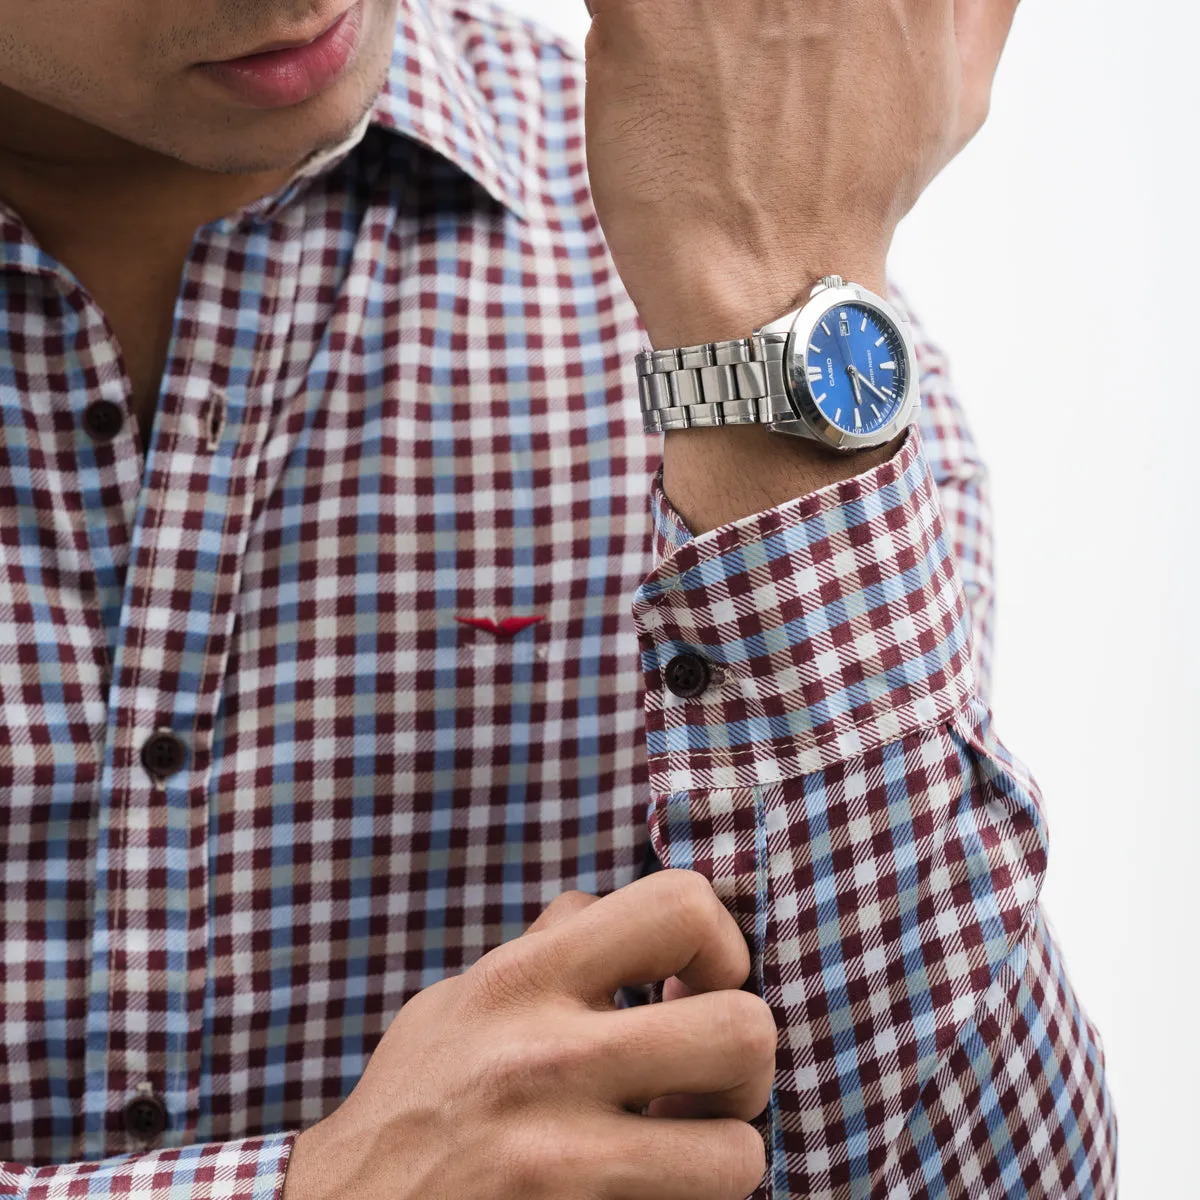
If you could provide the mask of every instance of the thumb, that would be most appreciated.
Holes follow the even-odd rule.
[[[663,1002],[696,995],[697,993],[677,977],[673,976],[664,981],[662,996]]]

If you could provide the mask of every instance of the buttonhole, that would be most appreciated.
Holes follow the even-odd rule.
[[[226,417],[226,398],[222,392],[214,392],[208,404],[204,422],[205,429],[207,450],[211,453],[217,450],[223,433]]]

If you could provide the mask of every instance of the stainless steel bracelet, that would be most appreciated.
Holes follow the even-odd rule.
[[[789,401],[784,371],[787,333],[766,333],[743,339],[682,348],[639,352],[636,361],[644,428],[648,434],[687,428],[799,420]]]

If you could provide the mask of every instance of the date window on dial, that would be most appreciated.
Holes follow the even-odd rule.
[[[840,312],[840,332],[842,336],[849,336],[850,330],[850,326],[847,312]]]

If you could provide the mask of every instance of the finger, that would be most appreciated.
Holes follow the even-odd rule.
[[[535,939],[520,938],[492,952],[490,969],[502,971],[511,966],[525,989],[557,989],[604,1007],[618,987],[642,985],[675,975],[697,992],[741,987],[750,972],[749,950],[738,926],[701,874],[685,870],[664,870],[630,883],[544,931]]]
[[[615,1114],[602,1117],[596,1127],[597,1194],[607,1200],[744,1200],[758,1185],[766,1170],[766,1153],[762,1137],[747,1123],[731,1119],[700,1121],[664,1119],[652,1120],[637,1115]]]
[[[680,1118],[699,1119],[720,1116],[741,1116],[742,1112],[731,1110],[729,1097],[722,1092],[697,1094],[682,1093],[666,1095],[654,1098],[647,1107],[647,1115],[657,1118]],[[664,981],[662,997],[663,1002],[684,998],[696,994],[676,976]],[[764,1082],[768,1099],[774,1072],[773,1066]]]
[[[587,1055],[595,1060],[581,1065],[580,1076],[594,1082],[601,1096],[618,1106],[637,1110],[666,1095],[701,1099],[687,1115],[726,1116],[749,1121],[766,1108],[774,1076],[777,1030],[770,1008],[761,998],[745,991],[725,990],[684,997],[672,1003],[637,1007],[591,1018],[591,1028],[600,1034],[594,1042],[589,1041]],[[667,1108],[652,1115],[686,1115]]]
[[[598,902],[599,897],[579,891],[573,890],[561,894],[552,901],[526,930],[525,934],[540,932],[551,928]]]

